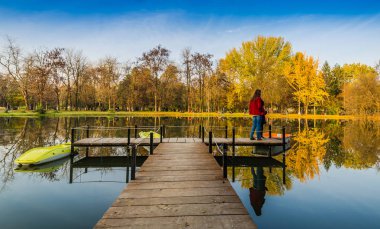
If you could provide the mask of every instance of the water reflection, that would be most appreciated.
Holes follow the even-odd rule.
[[[287,152],[285,161],[286,169],[280,166],[270,166],[255,164],[236,164],[229,168],[228,173],[229,179],[238,181],[233,184],[240,186],[244,193],[247,202],[254,212],[262,218],[266,215],[263,210],[269,205],[272,197],[290,198],[287,192],[295,191],[301,182],[305,187],[316,182],[328,172],[330,177],[343,169],[357,172],[361,170],[365,174],[371,167],[380,172],[380,122],[365,120],[342,121],[336,120],[271,120],[274,126],[287,126],[292,135],[291,149]],[[12,197],[9,191],[28,182],[35,181],[39,184],[45,182],[68,183],[72,176],[73,187],[77,181],[105,180],[106,177],[124,183],[128,180],[128,166],[127,159],[117,158],[118,165],[114,167],[103,160],[103,166],[94,160],[100,160],[101,156],[125,156],[123,149],[113,148],[101,148],[91,149],[87,159],[83,160],[85,152],[80,152],[80,157],[76,158],[71,164],[67,161],[59,165],[45,165],[48,167],[17,168],[13,161],[24,152],[35,147],[53,145],[70,141],[70,128],[77,126],[97,126],[116,127],[133,125],[144,126],[192,126],[189,128],[167,128],[167,137],[198,135],[197,127],[201,124],[207,126],[229,126],[229,136],[231,132],[231,126],[236,126],[236,136],[248,137],[251,120],[240,118],[155,118],[149,117],[143,118],[129,117],[109,118],[105,117],[77,118],[59,117],[61,118],[0,118],[0,200],[5,202]],[[236,147],[236,156],[252,156],[253,148],[245,147]],[[212,131],[216,137],[223,137],[226,132],[222,129],[216,129]],[[126,132],[120,131],[106,133],[110,136],[125,136]],[[353,188],[343,187],[338,190],[334,189],[330,192],[338,191],[345,193]],[[282,155],[272,157],[282,163]],[[331,190],[331,186],[321,187],[321,190]],[[115,172],[115,167],[122,167],[123,171]],[[365,181],[370,185],[375,185],[374,181]],[[114,192],[116,196],[124,185]],[[380,204],[378,200],[374,198],[373,203]],[[144,156],[146,152],[141,151],[139,156]],[[35,187],[37,194],[41,187]],[[111,195],[110,204],[115,199]],[[94,136],[102,134],[94,132]],[[5,203],[1,206],[10,206]],[[96,178],[95,173],[101,177]]]
[[[266,185],[266,177],[264,173],[263,167],[260,166],[255,169],[254,167],[251,167],[251,171],[253,178],[253,187],[249,188],[250,196],[250,201],[256,215],[258,216],[262,215],[261,210],[265,202],[265,196],[267,188]]]
[[[92,156],[90,157],[86,156],[82,158],[77,158],[77,160],[73,157],[71,158],[70,163],[70,174],[69,183],[73,183],[76,182],[76,178],[82,178],[81,175],[88,173],[88,169],[94,169],[100,171],[104,173],[115,168],[125,168],[126,173],[125,174],[125,183],[128,183],[130,179],[130,170],[132,162],[131,161],[132,158],[129,156]],[[136,166],[140,168],[148,157],[149,156],[144,156],[140,154],[136,158]],[[74,173],[76,169],[78,169],[83,172],[81,172],[74,178]],[[110,182],[110,180],[106,181],[100,179],[96,182]],[[114,182],[120,182],[119,180]]]
[[[292,148],[288,151],[286,161],[288,173],[293,177],[303,182],[313,179],[320,174],[320,167],[322,164],[327,171],[332,165],[338,167],[343,166],[347,168],[362,169],[373,167],[379,168],[380,142],[380,122],[362,120],[358,121],[337,121],[291,120],[270,120],[275,125],[288,125],[292,130]],[[65,117],[61,118],[0,118],[0,174],[1,180],[0,191],[6,187],[7,183],[13,180],[15,166],[13,162],[20,154],[34,147],[53,145],[69,141],[71,127],[84,125],[113,127],[133,125],[146,126],[154,125],[159,126],[164,124],[170,126],[193,126],[188,128],[167,128],[168,136],[197,134],[197,126],[201,124],[218,126],[235,125],[237,137],[247,135],[247,127],[249,130],[250,119],[198,118],[142,118],[130,117],[108,118],[104,117],[92,118],[71,118]],[[91,152],[96,155],[124,154],[116,149],[111,150],[104,148],[99,148]],[[253,152],[246,147],[236,148],[239,155],[249,155]],[[214,129],[214,135],[225,136],[224,130]],[[111,136],[121,136],[126,133],[114,131],[107,134]],[[105,133],[92,133],[96,136]]]
[[[53,174],[61,167],[70,159],[70,157],[66,157],[64,158],[47,163],[40,164],[36,165],[17,165],[17,166],[14,170],[15,172],[34,173],[49,173]]]

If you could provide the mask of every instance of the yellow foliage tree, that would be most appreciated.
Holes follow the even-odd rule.
[[[347,113],[352,114],[372,114],[380,111],[380,81],[378,77],[378,74],[375,69],[371,67],[364,64],[347,64],[343,66],[344,77],[343,82],[344,82],[342,96],[343,94],[343,106]]]
[[[227,99],[229,108],[236,107],[240,109],[245,108],[249,99],[252,95],[255,89],[259,88],[263,90],[264,99],[271,104],[278,103],[282,98],[283,90],[287,88],[282,86],[285,81],[283,74],[283,67],[290,57],[291,51],[291,44],[280,37],[268,37],[258,36],[255,40],[242,43],[242,46],[238,49],[233,49],[227,53],[225,58],[221,59],[219,63],[221,72],[227,75],[231,89]]]
[[[286,164],[289,170],[291,170],[296,177],[302,182],[306,181],[308,179],[313,179],[315,175],[319,175],[320,171],[319,169],[319,165],[323,160],[324,156],[326,152],[325,144],[329,141],[325,135],[321,130],[314,128],[310,129],[306,126],[304,130],[299,130],[299,132],[295,134],[293,139],[295,143],[289,151],[286,158]]]
[[[298,103],[298,113],[301,113],[300,106],[301,108],[301,101],[304,105],[304,109],[306,114],[308,114],[308,107],[312,104],[315,106],[323,102],[324,98],[328,96],[328,94],[325,90],[325,83],[322,74],[318,70],[318,61],[314,60],[314,58],[310,56],[309,57],[298,51],[294,56],[291,57],[291,61],[286,63],[284,70],[284,74],[288,83],[294,91],[293,94],[296,98]]]

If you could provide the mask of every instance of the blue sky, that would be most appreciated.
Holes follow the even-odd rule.
[[[302,0],[232,1],[215,0],[209,1],[166,1],[162,0],[150,1],[145,0],[121,1],[110,0],[106,1],[96,0],[80,1],[0,0],[0,36],[11,36],[27,51],[43,47],[49,48],[58,46],[79,49],[92,61],[105,56],[114,56],[122,60],[132,60],[157,44],[161,44],[172,51],[172,60],[178,60],[182,49],[189,46],[195,51],[212,53],[217,58],[223,57],[227,51],[240,45],[242,41],[251,40],[258,35],[273,36],[281,36],[292,43],[294,51],[301,51],[319,58],[320,62],[327,60],[330,64],[360,62],[373,65],[380,59],[380,1],[370,0],[347,0],[343,1],[333,0]]]

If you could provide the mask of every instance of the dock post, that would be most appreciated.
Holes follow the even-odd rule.
[[[135,125],[134,131],[134,135],[136,139],[137,137],[137,125]]]
[[[70,184],[73,183],[73,160],[74,156],[72,153],[70,156],[70,165],[69,178],[69,182]]]
[[[211,155],[212,151],[212,131],[209,131],[209,152]]]
[[[86,134],[86,138],[89,138],[89,129],[90,129],[89,125],[87,125]]]
[[[160,129],[160,143],[162,143],[163,139],[163,126],[161,126]]]
[[[86,134],[86,138],[89,138],[89,125],[87,125]],[[86,147],[86,157],[88,157],[89,153],[89,147]]]
[[[129,155],[130,147],[128,147],[130,146],[126,147],[126,153],[127,155],[126,160],[127,158],[126,163],[126,183],[130,182],[129,181],[129,167],[130,159]]]
[[[74,154],[74,149],[75,135],[75,128],[72,128],[71,131],[71,154]]]
[[[269,138],[272,138],[272,127],[270,123],[269,126]]]
[[[150,154],[153,154],[153,134],[151,131],[150,136]]]
[[[235,154],[235,127],[233,127],[232,132],[232,149],[233,155],[232,155],[234,158]]]
[[[285,130],[285,126],[283,126],[282,129],[282,137],[283,153],[283,184],[285,184],[285,170],[286,166],[285,163],[285,159],[286,143],[286,139],[285,134],[286,134]]]
[[[132,146],[132,156],[131,160],[132,158],[131,163],[131,180],[135,180],[136,166],[136,147],[134,146]]]
[[[283,126],[282,129],[282,142],[283,150],[283,154],[285,154],[286,149],[286,145],[285,130],[285,126]]]
[[[228,126],[226,124],[225,129],[225,138],[228,138]]]
[[[204,143],[204,135],[205,129],[203,125],[202,128],[200,129],[202,129],[201,134],[202,136],[201,135],[202,139],[202,143]]]
[[[232,182],[235,182],[235,165],[233,165],[232,168]]]
[[[283,178],[282,176],[283,180],[283,184],[286,185],[286,178],[285,180],[286,174],[286,168],[285,159],[285,155],[283,158]]]
[[[202,126],[200,124],[199,126],[199,138],[201,138],[201,133],[202,129],[201,131]]]
[[[128,141],[127,139],[127,144],[130,145],[130,140],[131,130],[129,127],[127,130],[127,137]]]
[[[227,146],[228,148],[227,144],[223,144],[223,178],[227,178]]]

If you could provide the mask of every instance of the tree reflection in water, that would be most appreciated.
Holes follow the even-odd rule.
[[[341,121],[331,120],[323,121],[310,120],[310,126],[307,120],[297,120],[291,123],[293,129],[292,148],[287,152],[286,161],[286,185],[282,185],[282,168],[263,168],[263,174],[266,178],[267,195],[283,195],[285,191],[292,188],[292,180],[296,179],[304,183],[320,175],[321,165],[328,171],[332,166],[356,169],[364,169],[372,167],[380,168],[379,162],[380,148],[380,122],[367,120]],[[188,132],[196,132],[200,124],[217,126],[236,125],[237,136],[247,137],[242,133],[248,124],[250,126],[250,119],[198,118],[138,118],[134,117],[110,118],[104,117],[84,118],[73,118],[64,117],[60,118],[0,118],[0,192],[14,179],[14,160],[25,151],[34,147],[52,145],[68,141],[70,136],[70,128],[74,126],[82,126],[86,125],[97,126],[124,126],[137,124],[146,126],[151,125],[172,125],[195,126],[190,131],[183,128],[167,130],[172,134],[180,136]],[[254,186],[254,178],[250,168],[236,167],[235,174],[242,187],[248,189]],[[29,176],[38,176],[52,181],[63,178],[66,174],[67,169],[63,167],[50,174],[38,173],[32,174]],[[90,151],[94,155],[108,155],[117,151],[103,148]],[[252,148],[237,147],[236,152],[240,155],[252,155]],[[275,125],[281,124],[286,120],[273,120]],[[106,133],[108,135],[120,136],[126,133]],[[93,136],[99,136],[105,133],[92,132]],[[231,178],[231,169],[228,174]],[[172,131],[185,131],[176,133]],[[277,159],[281,161],[281,156]]]
[[[256,206],[253,206],[256,214],[261,213],[258,209],[259,203],[264,203],[263,199],[265,195],[283,195],[286,190],[290,190],[292,186],[292,182],[296,179],[301,182],[306,182],[313,179],[321,173],[321,165],[327,172],[332,165],[338,168],[342,166],[346,168],[359,169],[365,169],[374,167],[380,171],[380,129],[380,122],[364,120],[348,121],[327,121],[317,122],[312,119],[313,127],[309,127],[309,120],[304,120],[303,125],[299,119],[295,130],[292,134],[292,148],[286,153],[286,184],[283,185],[281,177],[281,169],[277,168],[273,169],[259,167],[255,170],[245,167],[236,167],[235,172],[236,179],[240,182],[242,188],[250,189],[250,198],[254,192],[256,197],[262,196],[262,201],[254,201]],[[248,147],[238,147],[238,154],[247,156],[252,155],[252,149]],[[265,190],[261,188],[257,188],[264,180]],[[277,156],[277,160],[281,161],[281,156]],[[229,173],[230,178],[232,173]]]

